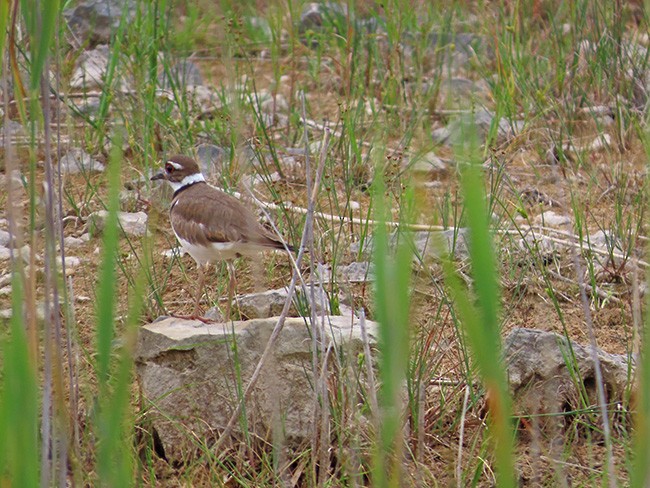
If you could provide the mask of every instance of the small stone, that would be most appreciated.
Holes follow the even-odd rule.
[[[234,309],[238,309],[243,317],[250,319],[265,318],[278,315],[281,313],[288,295],[287,289],[282,288],[274,290],[268,290],[264,292],[247,294],[238,296],[233,302]],[[295,309],[293,315],[295,317]]]
[[[66,268],[67,269],[72,269],[78,267],[81,263],[81,259],[77,257],[73,256],[66,256],[65,260]],[[60,268],[62,265],[62,261],[61,256],[57,256],[57,263]]]
[[[89,96],[88,98],[84,98],[80,100],[71,100],[72,106],[76,110],[75,115],[83,115],[92,117],[96,116],[99,112],[100,106],[100,98],[95,96]]]
[[[2,230],[0,228],[0,247],[7,247],[11,245],[12,241],[13,241],[12,236],[8,231]]]
[[[347,4],[330,1],[324,2],[310,2],[305,4],[301,13],[299,23],[299,32],[301,37],[301,41],[313,48],[318,47],[318,41],[313,35],[328,32],[332,30],[338,32],[337,26],[344,25],[343,21],[347,22],[348,12]],[[341,35],[346,35],[346,33],[339,33]]]
[[[465,137],[463,129],[464,124],[474,124],[477,134],[480,140],[484,140],[487,136],[491,127],[495,115],[484,107],[472,113],[471,117],[467,116],[465,121],[460,119],[454,120],[447,125],[446,130],[438,129],[432,131],[432,137],[436,142],[450,146],[457,142],[461,142],[461,138]],[[501,139],[509,139],[523,130],[524,126],[524,122],[519,120],[509,121],[505,118],[501,118],[498,122],[497,131],[497,136]]]
[[[448,169],[448,165],[433,152],[429,152],[419,157],[415,157],[406,161],[405,167],[409,168],[413,173],[428,175],[434,173],[440,173],[445,171]]]
[[[43,303],[38,303],[36,307],[36,316],[39,321],[43,321],[45,316],[45,308]],[[10,307],[9,309],[0,310],[0,319],[9,320],[13,317],[13,311]]]
[[[12,291],[12,287],[10,286],[6,286],[1,288],[0,289],[0,296],[2,297],[6,297],[11,296]]]
[[[11,257],[11,250],[5,247],[0,247],[0,260],[5,261],[5,260],[9,260]]]
[[[221,147],[211,144],[201,144],[195,148],[197,159],[203,172],[207,176],[208,176],[222,173],[224,162],[230,157],[230,151]]]
[[[449,139],[450,139],[451,135],[451,130],[447,127],[440,127],[432,131],[432,137],[435,142],[441,144],[446,144]]]
[[[262,111],[268,113],[284,112],[288,111],[288,103],[286,99],[283,95],[278,93],[274,95],[262,89],[258,95],[259,105]]]
[[[245,22],[249,28],[249,32],[254,33],[254,41],[264,43],[272,40],[272,31],[268,21],[266,18],[257,16],[253,16],[245,18]]]
[[[73,148],[64,155],[59,162],[61,170],[65,174],[73,174],[93,172],[102,172],[106,169],[103,164],[93,158],[83,150],[78,148]]]
[[[91,298],[87,296],[81,295],[75,297],[75,301],[78,303],[87,303],[91,301]]]
[[[555,416],[565,411],[581,408],[581,398],[597,399],[593,357],[589,347],[567,340],[564,336],[549,332],[533,329],[515,328],[504,340],[504,363],[507,367],[507,376],[510,390],[513,396],[514,409],[517,415],[540,415],[540,425],[542,429],[546,426],[557,427]],[[634,378],[635,365],[627,355],[610,354],[598,348],[596,353],[600,361],[603,385],[607,396],[605,402],[612,403],[622,400],[629,391],[631,378]],[[546,419],[543,414],[550,414]]]
[[[164,70],[158,77],[158,85],[163,89],[168,89],[191,86],[198,86],[203,85],[203,79],[199,67],[189,59],[184,59],[177,62],[168,70]]]
[[[19,249],[14,253],[21,257],[25,263],[29,263],[30,259],[31,249],[29,245],[25,244]],[[35,261],[40,261],[41,257],[37,254],[35,254]]]
[[[219,309],[218,307],[213,307],[209,309],[208,309],[203,316],[204,319],[210,320],[216,323],[222,323],[225,321],[222,313]]]
[[[64,239],[64,246],[67,248],[74,248],[82,246],[86,241],[87,243],[87,238],[85,241],[84,239],[71,236],[66,236]],[[88,234],[83,234],[86,235]]]
[[[337,267],[337,275],[346,282],[353,283],[365,283],[374,281],[374,266],[369,262],[363,261],[361,262],[353,262],[348,265]]]
[[[120,209],[125,212],[134,212],[137,208],[140,200],[139,193],[135,191],[124,190],[119,192],[119,197]]]
[[[233,302],[232,307],[239,310],[242,316],[248,319],[266,318],[279,315],[283,308],[288,296],[288,290],[285,288],[281,288],[258,293],[252,293],[238,296]],[[329,310],[329,299],[326,292],[318,286],[314,286],[314,296],[315,302],[314,307],[317,313],[321,313],[324,307]],[[303,313],[308,315],[309,305],[311,298],[311,292],[308,286],[306,291],[297,292],[298,302],[305,305]],[[290,310],[289,316],[300,316],[295,307],[295,302]]]
[[[123,233],[128,236],[136,237],[140,237],[145,235],[147,231],[147,227],[148,217],[146,213],[142,212],[129,213],[127,212],[118,212],[118,219]],[[103,210],[91,214],[88,219],[92,229],[99,233],[103,231],[109,211]]]
[[[356,211],[360,210],[361,206],[359,202],[351,200],[349,202],[349,206],[352,211]]]
[[[19,123],[12,120],[8,120],[4,125],[0,126],[0,132],[3,137],[5,132],[10,136],[25,136],[26,134],[25,128]]]
[[[112,33],[120,26],[124,14],[127,26],[134,20],[137,12],[137,4],[135,0],[87,0],[76,3],[74,7],[64,10],[63,14],[70,28],[82,42],[87,42],[91,45],[110,42]]]
[[[167,250],[161,252],[161,256],[162,256],[168,259],[172,259],[177,258],[182,256],[185,252],[181,247],[178,247]]]
[[[206,111],[212,108],[218,108],[222,106],[222,103],[219,94],[214,90],[203,85],[188,85],[186,91],[186,92],[191,99],[195,106],[201,110]]]
[[[433,232],[422,231],[414,232],[412,236],[414,248],[414,261],[417,262],[428,257],[437,259],[448,253],[452,255],[457,259],[462,260],[469,258],[468,242],[469,238],[469,229],[465,228],[452,228],[443,231]],[[350,252],[355,255],[369,256],[373,246],[373,242],[372,237],[365,239],[362,247],[360,242],[355,242],[349,245]],[[389,247],[395,248],[400,237],[396,231],[389,235]]]
[[[102,88],[107,70],[109,57],[109,49],[107,45],[99,45],[94,49],[82,52],[77,61],[77,65],[70,81],[70,87],[76,89],[90,90]]]
[[[543,226],[558,227],[568,225],[572,223],[570,217],[556,214],[554,211],[549,210],[535,217],[534,222]]]

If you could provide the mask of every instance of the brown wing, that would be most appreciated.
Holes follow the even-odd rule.
[[[170,211],[171,224],[176,233],[192,244],[205,245],[215,242],[241,242],[255,244],[265,247],[282,249],[283,245],[268,231],[258,222],[256,216],[236,198],[207,185],[199,184],[186,189],[173,201]]]

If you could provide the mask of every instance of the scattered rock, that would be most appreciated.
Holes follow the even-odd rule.
[[[0,229],[0,247],[8,247],[12,244],[13,240],[12,234],[7,231],[3,230]]]
[[[264,43],[269,42],[273,39],[273,34],[269,23],[267,19],[263,17],[255,16],[251,16],[244,19],[245,23],[248,28],[248,32],[254,35],[254,41]]]
[[[549,210],[535,217],[534,222],[543,226],[556,227],[566,226],[571,224],[571,218],[568,216],[556,214],[554,211]]]
[[[11,257],[11,250],[8,248],[4,247],[0,247],[0,260],[2,261],[9,260]]]
[[[61,159],[59,162],[62,173],[67,174],[73,174],[95,172],[102,172],[106,170],[103,164],[93,158],[83,150],[79,148],[73,148],[68,151]]]
[[[433,152],[430,152],[418,157],[415,157],[409,160],[405,160],[404,166],[417,175],[424,175],[439,174],[448,170],[449,166]]]
[[[266,318],[279,315],[283,309],[288,293],[286,288],[280,288],[263,292],[246,294],[238,296],[233,302],[233,307],[238,308],[243,318],[252,319]],[[296,316],[295,306],[290,313],[291,316]]]
[[[221,311],[218,307],[213,307],[209,309],[208,309],[203,316],[205,319],[213,321],[216,323],[221,323],[225,320],[224,316]]]
[[[43,321],[45,317],[45,308],[43,303],[37,303],[36,308],[36,316],[38,321]],[[0,319],[9,320],[13,317],[13,311],[10,307],[9,309],[0,310]]]
[[[175,63],[169,70],[170,71],[164,70],[158,77],[158,84],[162,89],[183,88],[190,86],[198,86],[203,85],[203,79],[199,67],[189,59],[184,59]]]
[[[259,104],[260,109],[267,114],[273,114],[277,112],[288,112],[289,105],[284,95],[278,93],[274,94],[266,91],[267,90],[261,90],[257,98],[253,98],[255,105]]]
[[[201,112],[206,112],[214,108],[220,108],[222,105],[221,99],[218,93],[211,88],[201,85],[188,85],[186,92],[194,107]]]
[[[19,256],[24,260],[22,261],[29,264],[31,251],[30,245],[26,244],[21,247],[22,248],[16,249],[14,251],[14,256]],[[41,261],[41,256],[37,254],[35,254],[35,261]]]
[[[19,123],[12,120],[7,120],[5,124],[0,127],[0,131],[4,134],[6,132],[10,136],[26,136],[27,134],[24,127]]]
[[[81,89],[87,91],[95,89],[101,89],[104,83],[105,76],[108,68],[109,53],[109,49],[108,45],[102,44],[91,50],[82,52],[77,61],[75,70],[70,80],[70,87],[76,89]]]
[[[1,288],[0,289],[0,297],[7,297],[11,296],[12,291],[12,287],[9,285]]]
[[[168,259],[171,259],[176,258],[181,256],[186,253],[185,252],[182,247],[174,247],[176,248],[169,249],[161,252],[162,256]]]
[[[257,293],[253,293],[237,296],[232,305],[234,309],[238,308],[243,318],[250,319],[255,319],[272,317],[280,314],[288,297],[288,290],[285,288],[281,288]],[[296,298],[297,301],[293,303],[289,313],[289,317],[310,316],[309,307],[309,303],[311,299],[311,292],[307,286],[307,289],[297,293]],[[318,286],[314,286],[314,291],[315,305],[316,313],[321,314],[324,308],[329,312],[329,299],[326,292]]]
[[[565,337],[554,333],[533,329],[517,328],[512,331],[505,340],[505,363],[507,367],[509,385],[515,401],[515,414],[520,415],[555,414],[580,409],[584,405],[580,399],[582,390],[587,393],[589,405],[597,404],[595,371],[589,347],[568,341]],[[633,374],[634,366],[629,364],[627,356],[610,354],[599,349],[597,353],[601,366],[607,402],[614,402],[622,400]],[[567,360],[571,363],[571,368],[566,367]],[[556,418],[548,421],[558,422]]]
[[[85,244],[88,241],[81,238],[79,238],[71,236],[67,236],[65,237],[64,238],[64,246],[67,248],[74,248],[79,247]]]
[[[90,117],[91,119],[99,113],[100,105],[100,98],[96,96],[90,96],[90,97],[79,99],[71,99],[70,102],[76,111],[76,115],[84,115]]]
[[[485,43],[480,36],[470,33],[465,33],[431,32],[429,35],[429,43],[431,52],[436,56],[439,56],[439,51],[444,50],[445,56],[442,62],[445,66],[451,64],[452,68],[457,69],[463,67],[472,59],[476,58],[478,54],[491,56],[490,52],[484,48]]]
[[[454,228],[443,231],[433,232],[422,231],[414,232],[413,237],[415,260],[430,258],[439,259],[443,254],[448,253],[452,254],[456,259],[463,260],[469,258],[469,251],[467,246],[467,242],[469,237],[469,229],[465,228]],[[363,247],[359,242],[352,243],[349,247],[351,253],[365,256],[369,256],[372,251],[373,243],[372,236],[365,240]],[[398,233],[394,232],[389,237],[389,247],[395,248],[400,237]]]
[[[139,206],[140,200],[140,194],[136,191],[122,190],[119,194],[119,201],[120,209],[125,212],[135,212]]]
[[[318,46],[318,41],[315,37],[316,34],[334,31],[341,35],[346,35],[346,32],[338,32],[338,28],[346,26],[348,14],[347,4],[330,1],[324,2],[310,2],[305,4],[301,13],[299,23],[299,32],[302,42],[307,44],[314,48]]]
[[[365,283],[374,281],[374,266],[369,261],[363,261],[361,262],[353,262],[348,265],[342,266],[338,266],[336,269],[337,276],[345,282],[354,283]]]
[[[461,141],[464,136],[464,132],[463,125],[473,120],[479,138],[482,142],[487,136],[491,127],[494,116],[492,112],[484,108],[481,108],[473,113],[471,119],[467,122],[460,119],[454,120],[444,128],[440,128],[432,131],[432,136],[435,142],[449,146]],[[523,130],[524,125],[523,121],[509,121],[505,118],[502,118],[498,121],[497,132],[498,139],[507,140]]]
[[[185,459],[195,453],[195,447],[187,432],[192,432],[208,444],[223,430],[240,398],[236,384],[247,384],[277,321],[273,318],[221,324],[206,324],[174,318],[167,318],[141,327],[136,356],[137,374],[143,393],[153,406],[148,413],[168,461]],[[245,408],[248,432],[253,436],[271,441],[273,431],[284,436],[287,447],[297,446],[311,439],[314,431],[313,420],[314,400],[312,370],[311,333],[303,318],[287,318],[270,360],[266,364]],[[358,352],[363,349],[359,324],[348,317],[329,316],[324,330],[326,343],[334,347],[333,357],[356,364]],[[373,348],[377,330],[376,323],[365,321]],[[362,369],[359,388],[363,392],[364,373]],[[236,340],[237,354],[233,356],[233,345]]]
[[[222,173],[224,162],[228,160],[230,156],[230,151],[221,147],[211,144],[201,144],[195,148],[196,157],[205,176],[209,176]]]
[[[123,233],[128,236],[136,237],[140,237],[145,235],[147,231],[147,225],[148,217],[146,213],[142,212],[128,213],[130,212],[118,212],[118,219]],[[109,211],[103,210],[91,214],[88,218],[90,224],[90,228],[95,232],[100,233],[103,231]]]
[[[596,152],[603,149],[610,147],[612,143],[610,134],[605,133],[601,134],[589,142],[585,144],[578,144],[571,142],[563,144],[563,150],[566,152],[580,153],[589,152]]]
[[[624,257],[627,253],[623,250],[623,246],[620,239],[613,233],[600,230],[589,236],[589,245],[590,249],[601,251],[603,253],[593,253],[593,258],[594,268],[597,274],[607,271],[615,270],[620,271],[625,264],[626,261]],[[619,256],[613,256],[614,253],[621,255]]]
[[[66,270],[70,270],[75,268],[79,266],[81,263],[81,259],[75,256],[66,256],[65,259]],[[62,261],[61,256],[57,256],[57,264],[60,268],[62,265]]]
[[[551,262],[557,255],[561,248],[561,246],[547,236],[537,233],[529,233],[518,241],[518,247],[526,253],[531,252],[539,253],[543,262]]]
[[[88,0],[77,3],[75,7],[64,10],[64,15],[72,31],[83,41],[88,41],[89,45],[105,44],[110,41],[112,32],[117,29],[121,21],[124,11],[127,11],[125,20],[128,24],[135,19],[137,2],[133,0]]]

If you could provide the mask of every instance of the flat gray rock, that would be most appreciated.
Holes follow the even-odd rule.
[[[546,226],[553,227],[560,227],[567,226],[571,224],[571,219],[569,216],[557,214],[555,211],[549,210],[539,215],[534,218],[534,223],[539,224]]]
[[[0,228],[0,246],[2,247],[6,247],[10,246],[13,240],[12,236],[9,231],[1,230]]]
[[[589,404],[594,405],[597,401],[594,365],[589,347],[573,342],[558,334],[534,329],[516,328],[505,338],[505,363],[507,367],[509,385],[515,401],[515,413],[519,415],[560,413],[585,407],[580,401],[581,390],[587,393]],[[630,364],[628,356],[611,354],[599,349],[597,353],[601,366],[608,403],[622,400],[633,374],[634,365]],[[575,371],[567,367],[567,359],[575,367]]]
[[[135,18],[136,12],[136,0],[88,0],[79,2],[73,7],[65,10],[63,12],[69,26],[76,35],[83,41],[87,41],[92,45],[109,42],[112,34],[119,26],[124,11],[126,11],[126,22],[130,22]]]
[[[127,212],[119,212],[118,217],[119,223],[122,230],[125,235],[135,237],[141,237],[145,235],[147,231],[147,227],[148,217],[146,213],[142,212],[129,213]],[[102,232],[106,223],[106,219],[108,215],[108,211],[102,210],[91,214],[88,218],[91,225],[91,229],[98,233]]]
[[[418,231],[413,233],[413,248],[415,260],[431,258],[438,259],[447,253],[452,254],[456,259],[463,260],[469,258],[469,251],[467,245],[469,238],[469,229],[465,228],[452,228],[442,231],[431,232],[423,231]],[[371,236],[364,241],[363,245],[358,242],[352,243],[349,247],[351,253],[368,257],[371,255],[373,247],[373,240]],[[389,235],[389,247],[394,249],[397,244],[400,237],[398,233],[395,232]]]
[[[103,85],[108,67],[109,53],[108,45],[102,44],[91,50],[82,52],[77,61],[75,69],[70,80],[70,87],[76,89],[87,90],[100,89]]]
[[[149,402],[148,418],[160,439],[168,461],[186,459],[197,452],[192,436],[197,436],[208,445],[220,436],[240,398],[240,391],[248,382],[278,320],[273,318],[218,324],[211,324],[174,318],[166,318],[141,327],[136,354],[137,376],[144,395]],[[314,399],[312,371],[312,334],[303,318],[288,318],[269,360],[265,366],[245,408],[247,429],[253,435],[271,442],[274,433],[283,435],[287,446],[297,446],[309,441],[314,431],[313,420]],[[326,318],[324,341],[336,349],[332,353],[342,362],[348,361],[355,365],[363,345],[358,321],[352,322],[349,317],[332,316]],[[373,345],[377,330],[376,323],[365,321]],[[237,426],[234,435],[242,434]]]
[[[369,261],[362,261],[360,262],[353,262],[348,265],[340,266],[336,267],[336,273],[339,278],[345,282],[354,283],[363,283],[375,281],[374,270],[374,266]]]
[[[288,296],[288,288],[280,288],[262,292],[240,295],[234,300],[232,305],[235,310],[239,310],[243,318],[250,319],[266,318],[279,315],[283,308]],[[298,290],[295,301],[290,308],[289,315],[295,317],[310,315],[310,311],[311,292],[308,285],[305,290]],[[319,286],[314,286],[314,308],[319,315],[324,309],[329,314],[329,299],[326,292]]]
[[[158,85],[163,89],[175,89],[183,87],[203,85],[203,79],[199,67],[189,59],[182,59],[173,64],[173,65],[169,70],[165,70],[160,73],[158,77]]]
[[[72,148],[63,156],[59,162],[62,173],[67,174],[72,174],[96,172],[101,172],[105,171],[104,165],[80,148]]]

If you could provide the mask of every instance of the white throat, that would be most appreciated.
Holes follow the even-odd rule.
[[[169,184],[172,188],[174,192],[175,192],[187,186],[200,182],[205,182],[204,176],[200,173],[195,173],[187,176],[183,178],[180,182],[176,182],[168,181]]]

